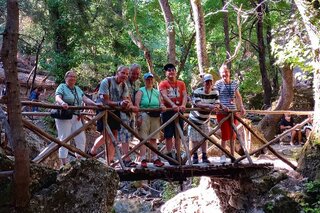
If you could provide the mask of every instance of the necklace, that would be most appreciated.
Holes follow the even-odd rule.
[[[146,90],[147,95],[149,102],[149,107],[150,105],[153,91],[153,88],[151,89],[150,96],[148,90],[149,89],[145,88]]]
[[[180,103],[178,99],[178,96],[177,89],[178,91],[177,82],[176,80],[174,86],[168,79],[168,82],[171,88],[174,93],[175,96],[173,98],[177,99],[175,101],[176,106],[177,105],[181,104]]]
[[[232,82],[226,84],[225,80],[224,82],[225,88],[227,89],[230,100],[229,99],[230,104],[234,104],[234,99],[232,93]]]

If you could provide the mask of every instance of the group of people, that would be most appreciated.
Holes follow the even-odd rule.
[[[76,84],[76,73],[72,70],[65,73],[65,83],[60,84],[56,90],[55,97],[56,103],[60,105],[66,110],[69,106],[81,106],[82,102],[89,105],[100,106],[108,106],[116,109],[112,112],[128,125],[137,129],[141,137],[145,138],[160,127],[161,123],[166,123],[175,113],[184,113],[186,109],[187,99],[187,89],[185,83],[177,78],[177,72],[176,67],[172,64],[166,64],[163,68],[166,78],[159,85],[159,89],[154,87],[154,78],[153,74],[148,72],[143,75],[144,86],[140,87],[138,80],[141,74],[141,68],[137,63],[130,66],[119,66],[115,76],[107,77],[101,81],[98,93],[97,101],[90,100]],[[205,74],[202,78],[203,82],[203,86],[193,91],[191,98],[193,107],[204,109],[197,111],[191,111],[189,119],[202,130],[205,134],[209,134],[209,123],[211,111],[214,111],[217,115],[217,120],[220,121],[227,115],[227,111],[237,109],[237,105],[240,106],[240,112],[243,116],[245,112],[237,81],[230,80],[230,71],[226,65],[222,65],[219,71],[221,79],[215,82],[211,74]],[[107,141],[107,158],[108,162],[114,161],[115,149],[114,145],[110,142],[112,138],[118,141],[121,145],[121,151],[124,156],[129,153],[129,142],[133,140],[132,134],[125,128],[121,125],[119,121],[108,115],[106,122],[111,129],[112,135],[107,135],[106,141],[103,132],[105,128],[103,120],[97,121],[97,130],[101,133],[92,147],[87,153],[93,157],[97,155],[97,149]],[[71,120],[65,120],[55,119],[59,140],[63,140],[82,125],[79,111],[75,111]],[[178,159],[174,151],[178,145],[175,139],[175,122],[173,121],[164,128],[164,134],[167,156]],[[234,141],[235,136],[229,119],[221,125],[222,147],[225,148],[228,141]],[[203,140],[203,136],[190,125],[188,130],[191,142],[190,146],[191,149]],[[85,152],[85,147],[86,141],[84,132],[82,132],[75,137],[76,147]],[[147,167],[148,161],[146,154],[146,146],[141,146],[139,155],[137,160],[140,161],[142,167]],[[62,164],[67,163],[68,150],[62,146],[59,150],[59,156]],[[207,143],[203,143],[201,147],[203,163],[210,163],[207,156]],[[158,167],[162,167],[164,164],[156,153],[152,153],[152,163]],[[160,131],[149,140],[149,144],[157,149],[157,140],[160,139]],[[137,165],[129,156],[124,161],[125,167],[134,167]],[[198,154],[196,151],[193,156],[193,164],[199,164]],[[159,110],[149,110],[151,112],[139,111],[140,108],[153,109],[161,109],[161,113]],[[183,120],[179,118],[179,124],[183,129]],[[231,150],[232,155],[235,150]]]
[[[290,140],[290,145],[293,146],[298,145],[303,145],[302,136],[303,133],[308,140],[310,133],[312,130],[312,126],[313,120],[312,115],[308,115],[308,122],[302,127],[298,127],[295,129],[293,129],[292,128],[296,125],[293,118],[290,114],[284,114],[281,119],[280,122],[280,131],[283,132],[290,129],[292,130],[286,135],[284,136],[288,136]]]

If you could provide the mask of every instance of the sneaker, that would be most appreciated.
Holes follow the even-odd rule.
[[[138,165],[136,163],[130,160],[128,161],[124,161],[125,168],[126,167],[134,168]]]
[[[164,165],[163,161],[162,163],[160,159],[156,159],[156,161],[155,159],[153,163],[156,167],[160,167],[164,166]]]
[[[207,157],[203,157],[202,159],[202,163],[210,164],[210,162]]]
[[[146,168],[147,168],[147,159],[146,161],[145,159],[141,161],[141,167]]]
[[[192,163],[193,164],[198,164],[199,163],[198,158],[193,158]]]
[[[226,156],[224,155],[223,154],[220,158],[220,163],[222,163],[222,164],[226,163]]]

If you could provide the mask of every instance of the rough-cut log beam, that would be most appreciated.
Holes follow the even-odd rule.
[[[189,166],[189,165],[178,167],[171,166],[167,166],[160,168],[151,167],[147,169],[140,169],[116,170],[120,178],[120,181],[127,181],[148,180],[161,179],[169,181],[179,181],[184,180],[189,177],[203,176],[220,177],[232,179],[236,179],[240,178],[249,177],[254,174],[262,174],[260,175],[266,174],[273,169],[273,164],[229,164],[227,165],[219,165],[197,166]]]

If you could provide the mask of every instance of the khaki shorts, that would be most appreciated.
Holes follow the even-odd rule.
[[[189,139],[194,142],[198,142],[202,141],[204,137],[196,130],[190,125],[188,128],[188,131]],[[197,125],[202,131],[203,132],[204,132],[207,136],[210,131],[210,126],[209,128],[208,123],[204,123],[206,124],[198,125]]]
[[[147,113],[144,112],[141,114],[142,118],[142,123],[140,127],[139,128],[139,133],[141,137],[145,139],[146,138],[153,132],[158,129],[159,129],[160,125],[160,117],[150,117]],[[152,137],[152,139],[159,139],[160,137],[160,130],[157,134]]]

